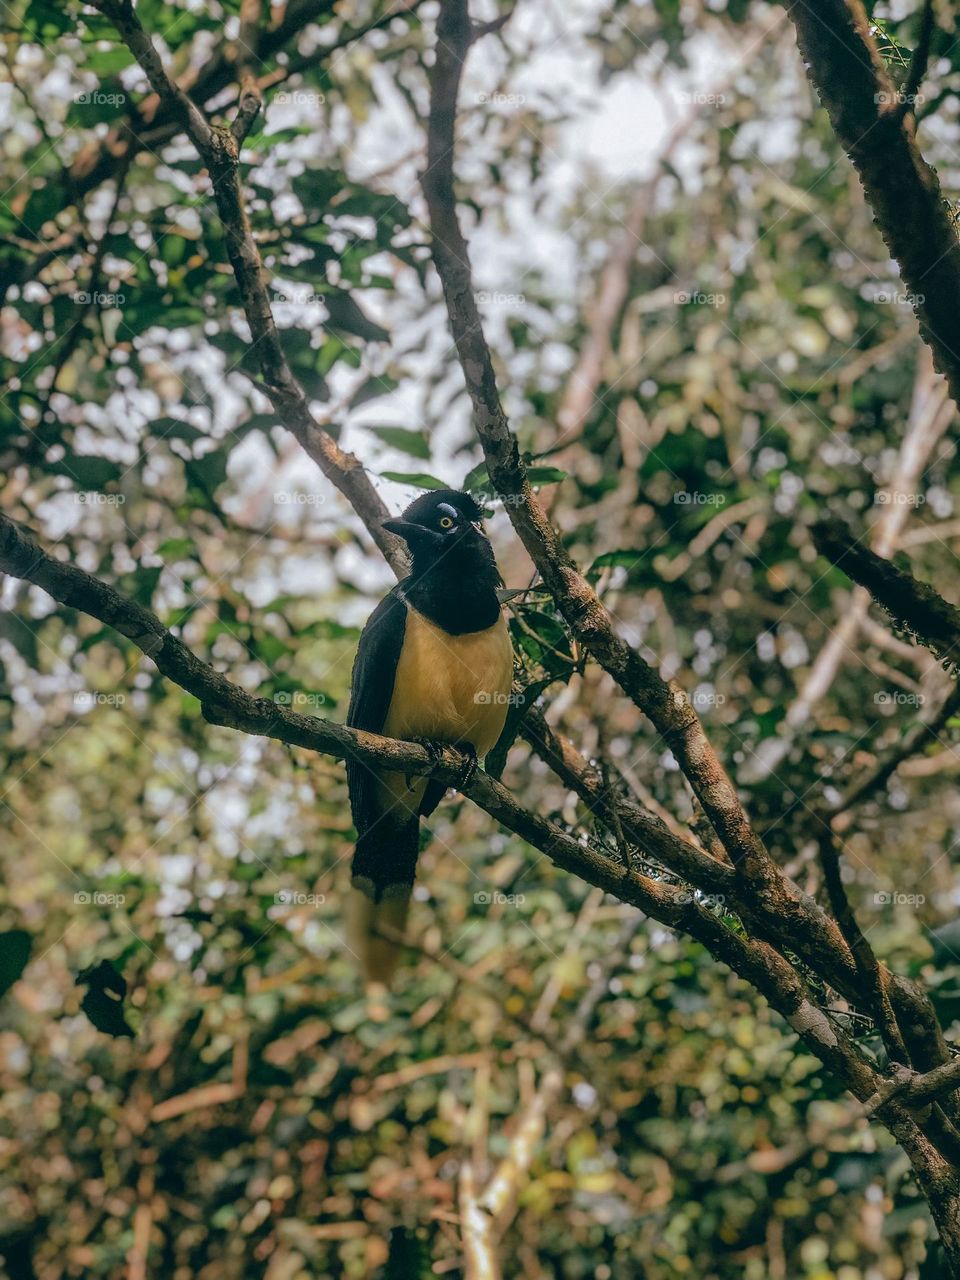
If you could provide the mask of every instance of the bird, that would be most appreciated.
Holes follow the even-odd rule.
[[[361,634],[352,674],[347,726],[423,744],[435,755],[444,744],[464,751],[468,761],[458,785],[465,786],[480,759],[494,746],[503,729],[509,706],[514,654],[498,591],[504,586],[491,544],[483,528],[483,511],[471,494],[440,488],[416,498],[397,519],[383,521],[383,528],[404,540],[410,555],[410,571],[375,608]],[[425,776],[411,777],[347,759],[348,792],[357,839],[351,867],[352,889],[347,921],[349,941],[368,983],[389,985],[399,961],[400,947],[377,931],[383,923],[402,933],[415,878],[420,839],[420,820],[430,816],[444,795],[447,785]]]

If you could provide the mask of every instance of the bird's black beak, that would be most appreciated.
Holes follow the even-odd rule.
[[[407,541],[418,532],[422,532],[419,526],[407,521],[400,519],[388,519],[382,523],[382,528],[387,531],[392,533]]]
[[[401,519],[390,519],[382,523],[383,528],[403,539],[413,554],[428,554],[443,545],[443,539],[441,535],[417,523]]]

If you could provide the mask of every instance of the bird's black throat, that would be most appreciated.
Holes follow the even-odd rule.
[[[400,584],[403,597],[430,621],[450,635],[460,635],[486,630],[496,622],[501,608],[496,590],[503,585],[489,542],[481,535],[462,539],[458,545],[443,550],[439,556],[426,559],[414,555],[411,574]]]

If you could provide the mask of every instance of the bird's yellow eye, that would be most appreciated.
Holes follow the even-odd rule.
[[[453,517],[445,516],[441,516],[439,523],[441,528],[448,529],[452,527],[454,523]]]

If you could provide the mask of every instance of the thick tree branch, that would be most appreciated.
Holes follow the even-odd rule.
[[[865,1110],[868,1115],[874,1114],[894,1098],[911,1108],[921,1106],[956,1090],[960,1084],[960,1056],[956,1056],[940,1066],[922,1075],[905,1067],[894,1073],[865,1104]]]
[[[612,618],[574,564],[532,490],[499,397],[491,354],[485,339],[473,288],[467,245],[459,223],[454,186],[454,139],[458,92],[465,59],[473,38],[467,0],[443,0],[438,22],[428,128],[428,164],[422,179],[433,239],[433,254],[456,347],[473,407],[474,421],[495,490],[504,498],[511,521],[573,633],[649,717],[675,755],[731,859],[760,890],[775,895],[780,887],[780,875],[747,819],[733,785],[719,761],[685,692],[676,682],[663,680],[616,632]]]
[[[466,791],[477,803],[563,867],[699,938],[710,950],[757,986],[852,1088],[864,1063],[852,1046],[837,1055],[838,1038],[824,1016],[806,996],[792,967],[767,943],[740,939],[687,894],[637,873],[526,810],[493,780],[481,774]],[[243,205],[237,138],[199,118],[168,79],[128,4],[103,0],[103,7],[119,24],[162,98],[179,115],[210,170],[232,261],[253,334],[261,349],[264,378],[279,413],[292,411],[302,430],[316,429],[302,392],[288,368],[270,311],[260,261]],[[432,764],[424,751],[375,739],[302,717],[245,694],[197,659],[177,639],[150,625],[140,631],[147,617],[121,618],[132,638],[146,634],[147,647],[164,672],[198,694],[209,720],[340,754],[352,753],[370,764],[387,760],[411,773],[428,772]],[[732,839],[730,804],[739,809],[729,781],[703,769],[703,751],[690,753],[703,731],[682,692],[667,685],[613,633],[612,621],[572,565],[540,511],[540,524],[548,530],[552,577],[564,591],[562,602],[589,635],[591,604],[600,614],[599,642],[614,666],[621,662],[621,683],[645,708],[660,712],[658,727],[691,768],[705,793],[701,799],[735,857],[743,857],[745,844]],[[480,396],[467,359],[464,363],[476,407],[494,409],[488,434],[494,445],[505,445],[507,478],[523,498],[536,530],[538,510],[500,407],[488,351],[479,330]],[[765,852],[752,848],[749,827],[745,863],[787,902],[786,886],[775,867],[764,865]],[[462,360],[471,351],[470,334],[454,325]],[[449,125],[451,145],[459,67],[457,63]],[[452,199],[452,157],[448,166],[453,227],[460,234]],[[495,483],[499,481],[495,448],[487,457]],[[436,775],[450,782],[457,766],[446,775],[446,762]],[[111,613],[118,601],[108,597],[106,612]],[[471,38],[469,23],[463,37],[465,49]]]
[[[294,712],[272,701],[248,693],[198,657],[150,611],[77,566],[54,559],[10,518],[0,514],[0,571],[39,586],[60,603],[88,614],[130,639],[166,677],[199,699],[206,721],[343,758],[352,757],[372,766],[386,767],[413,776],[430,774],[452,786],[462,772],[464,757],[453,748],[444,748],[438,763],[421,745],[405,743]],[[660,883],[627,867],[553,823],[523,808],[504,787],[480,770],[463,792],[494,818],[549,856],[560,868],[579,875],[621,899],[679,924],[690,893]]]
[[[953,399],[960,403],[960,247],[952,213],[942,195],[937,175],[924,159],[916,142],[914,112],[902,110],[903,97],[887,72],[870,32],[870,23],[861,0],[786,0],[786,8],[796,27],[800,51],[837,136],[855,166],[886,245],[898,264],[925,341],[932,347],[936,368],[947,377]],[[907,89],[915,94],[916,73],[910,73]]]
[[[5,515],[0,515],[0,571],[38,585],[60,603],[84,612],[128,637],[166,676],[199,700],[207,721],[343,758],[350,756],[365,763],[414,775],[430,774],[452,785],[463,767],[463,757],[452,748],[444,748],[438,764],[424,748],[298,714],[267,699],[252,696],[202,660],[166,628],[153,613],[79,567],[56,560]],[[818,1006],[789,962],[768,943],[740,936],[684,889],[659,882],[626,866],[552,822],[523,808],[505,788],[480,770],[463,792],[496,820],[548,856],[557,865],[674,928],[687,932],[764,995],[814,1052],[858,1098],[866,1099],[879,1089],[881,1083],[853,1045]]]
[[[536,706],[527,712],[521,726],[521,733],[535,751],[566,785],[576,792],[589,808],[612,827],[614,816],[619,822],[627,839],[647,854],[659,860],[663,865],[707,892],[718,894],[730,893],[736,881],[732,868],[692,843],[676,836],[661,819],[627,796],[616,793],[606,787],[600,771],[583,758],[568,740],[551,727],[540,710]]]
[[[456,102],[464,61],[471,40],[466,0],[443,0],[431,89],[427,171],[422,179],[434,238],[434,256],[489,472],[498,492],[506,497],[511,520],[574,633],[652,721],[674,753],[732,861],[761,892],[755,895],[751,922],[773,946],[782,946],[788,933],[800,956],[848,997],[861,1005],[870,1003],[857,962],[837,924],[783,877],[750,827],[730,781],[716,757],[684,692],[675,682],[667,682],[616,635],[611,617],[572,563],[530,487],[499,399],[493,365],[474,298],[467,248],[456,212],[453,166]]]
[[[157,667],[161,673],[198,699],[209,722],[330,754],[340,759],[350,756],[372,765],[390,763],[394,767],[415,776],[435,772],[438,778],[453,783],[464,758],[454,749],[446,749],[437,767],[423,748],[355,730],[322,719],[295,713],[272,701],[248,693],[198,657],[149,610],[77,566],[59,561],[45,551],[10,518],[0,513],[0,571],[38,586],[60,603],[85,613],[129,638]]]
[[[721,897],[726,910],[740,917],[749,929],[782,951],[785,945],[848,1000],[864,1009],[871,1007],[871,974],[862,967],[844,932],[841,920],[829,918],[816,901],[791,881],[784,879],[784,896],[772,906],[731,876],[725,864],[668,831],[654,816],[630,800],[608,792],[598,770],[584,760],[569,741],[550,727],[536,707],[525,718],[520,732],[563,782],[581,797],[592,811],[609,823],[609,811],[614,805],[628,839],[710,897]],[[878,963],[876,980],[899,996],[901,981]]]
[[[443,0],[431,86],[427,170],[422,179],[434,240],[434,256],[460,361],[474,409],[474,419],[494,485],[506,501],[510,518],[577,639],[583,643],[649,717],[674,753],[730,857],[754,890],[751,922],[772,947],[782,946],[787,935],[800,956],[841,992],[861,1006],[869,1002],[857,964],[837,924],[784,877],[750,827],[730,781],[716,757],[683,690],[674,682],[666,682],[616,634],[612,619],[573,564],[532,491],[498,396],[493,365],[474,298],[467,248],[456,211],[453,164],[456,99],[472,32],[465,0]],[[900,984],[891,978],[899,1009]]]

